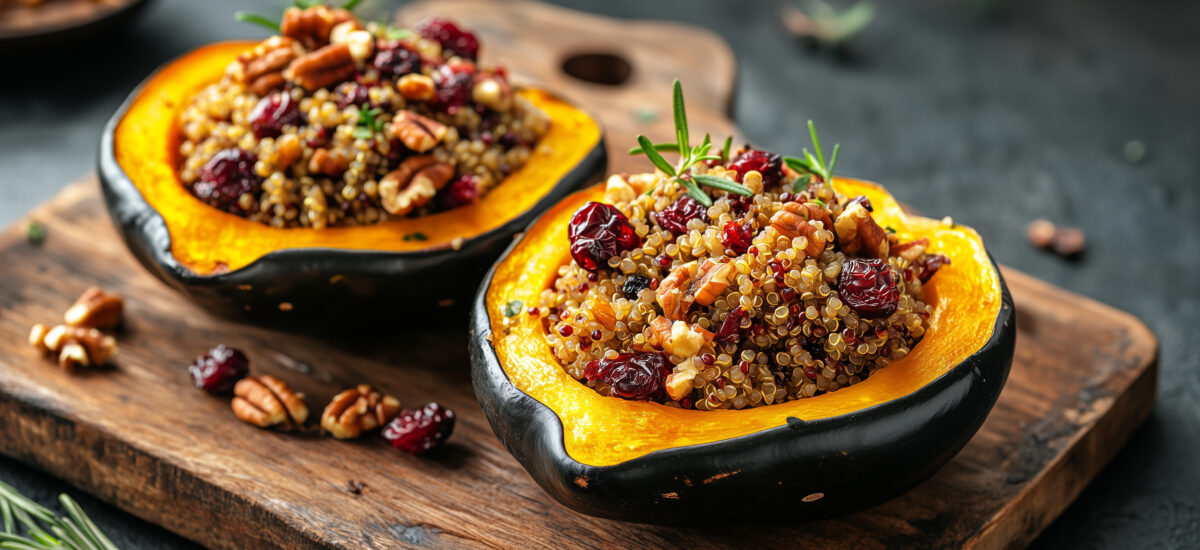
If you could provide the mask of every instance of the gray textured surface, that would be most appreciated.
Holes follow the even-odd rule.
[[[835,61],[794,43],[776,22],[776,2],[646,2],[642,0],[572,1],[559,2],[609,15],[680,20],[713,29],[731,43],[741,68],[734,118],[753,141],[775,151],[795,152],[808,143],[803,120],[816,119],[825,140],[842,142],[839,172],[886,182],[896,195],[931,215],[949,215],[980,230],[998,261],[1138,315],[1158,334],[1162,346],[1159,400],[1151,417],[1081,498],[1034,545],[1041,548],[1200,548],[1200,376],[1196,327],[1200,324],[1200,108],[1200,3],[1181,1],[1130,2],[1082,0],[1002,2],[997,17],[984,21],[974,15],[971,0],[882,1],[879,17],[858,42],[849,60]],[[19,220],[22,213],[91,169],[100,126],[134,84],[156,66],[198,44],[256,33],[257,29],[228,23],[230,14],[252,2],[162,0],[125,34],[85,48],[56,49],[5,57],[6,76],[0,83],[0,224]],[[1023,225],[1037,216],[1083,227],[1091,242],[1083,260],[1069,263],[1032,250],[1023,239]],[[189,546],[177,538],[80,494],[80,501],[123,548],[172,548]],[[28,468],[0,458],[0,477],[46,503],[68,486]],[[1146,143],[1148,154],[1142,163],[1128,163],[1121,150],[1132,138]],[[283,2],[253,6],[266,13]]]

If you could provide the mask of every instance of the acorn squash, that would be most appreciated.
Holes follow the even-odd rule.
[[[336,322],[400,313],[400,309],[468,301],[479,277],[517,233],[541,211],[570,193],[598,180],[607,162],[600,126],[590,115],[548,92],[528,88],[517,91],[550,116],[552,123],[526,164],[474,204],[426,216],[388,221],[368,226],[316,229],[271,227],[212,208],[190,194],[178,177],[179,114],[193,93],[220,78],[226,65],[254,43],[226,42],[201,47],[164,66],[134,91],[110,120],[100,141],[99,172],[104,198],[119,233],[139,261],[158,278],[202,302],[224,311],[313,320],[336,311]]]
[[[923,340],[908,355],[857,384],[821,395],[757,408],[708,411],[675,408],[656,403],[606,397],[574,379],[562,368],[546,342],[546,328],[537,316],[512,313],[510,301],[537,304],[539,293],[553,283],[557,267],[570,261],[565,227],[574,212],[588,200],[604,200],[603,185],[576,193],[546,212],[508,251],[481,286],[473,311],[472,375],[476,394],[499,439],[552,497],[581,513],[652,524],[774,517],[801,521],[852,512],[896,497],[932,475],[965,445],[982,423],[1001,391],[1014,355],[1015,323],[1012,299],[999,272],[977,233],[970,228],[905,214],[891,196],[877,184],[838,177],[833,185],[845,196],[866,195],[875,206],[875,219],[896,229],[905,240],[927,237],[951,260],[925,287],[925,301],[936,306]]]

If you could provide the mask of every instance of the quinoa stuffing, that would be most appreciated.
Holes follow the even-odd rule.
[[[873,219],[869,198],[841,196],[830,184],[837,151],[827,165],[813,130],[814,153],[792,159],[748,147],[714,152],[707,136],[695,149],[688,144],[681,92],[676,84],[677,143],[655,145],[640,137],[641,148],[659,169],[655,173],[611,176],[606,185],[605,203],[589,202],[575,213],[567,230],[573,261],[560,267],[552,286],[542,292],[539,306],[529,311],[546,322],[548,344],[569,374],[602,394],[703,410],[755,407],[815,396],[860,382],[879,369],[906,356],[921,339],[933,307],[921,300],[923,286],[948,259],[929,251],[928,239],[902,243]],[[668,164],[657,151],[679,151],[678,164]]]
[[[442,18],[429,18],[407,30],[361,21],[347,10],[320,5],[286,10],[276,35],[247,50],[228,66],[221,80],[195,93],[181,115],[180,179],[193,195],[216,208],[271,226],[319,228],[373,224],[392,218],[424,215],[473,203],[526,163],[536,142],[549,129],[550,118],[510,86],[505,68],[477,66],[479,43],[475,35]],[[242,15],[243,19],[270,25],[263,17]]]

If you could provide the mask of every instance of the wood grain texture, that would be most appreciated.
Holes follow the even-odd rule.
[[[0,452],[51,472],[135,514],[204,544],[221,548],[506,547],[538,548],[751,546],[833,548],[950,547],[1010,548],[1028,543],[1070,503],[1149,413],[1155,389],[1157,342],[1144,325],[1128,315],[1005,269],[1018,311],[1018,351],[1007,386],[988,420],[967,447],[931,480],[898,499],[859,514],[825,522],[790,525],[722,525],[686,530],[618,523],[574,514],[543,494],[493,436],[469,386],[466,324],[434,330],[383,328],[369,335],[288,335],[212,316],[141,271],[110,227],[93,180],[72,186],[30,216],[48,229],[46,243],[33,247],[15,227],[0,237]],[[618,101],[610,91],[552,76],[564,47],[634,48],[635,34],[610,20],[538,5],[443,1],[436,9],[482,30],[486,58],[502,58],[520,75],[540,79],[596,112],[609,128],[615,171],[643,168],[622,154],[633,132],[669,139],[669,115],[646,125],[629,110],[640,104],[664,106],[673,76],[685,79],[694,128],[733,128],[724,117],[734,71],[728,49],[710,35],[678,26],[633,25],[666,51],[697,50],[708,66],[686,57],[659,66],[635,64],[638,90]],[[191,387],[185,369],[192,358],[218,342],[246,350],[257,373],[280,376],[308,395],[309,408],[318,411],[339,390],[366,381],[414,406],[434,399],[458,411],[459,421],[450,445],[432,461],[395,453],[378,435],[352,442],[259,430],[234,419],[227,399],[210,397]],[[127,322],[118,336],[122,348],[113,368],[69,376],[25,343],[31,324],[57,321],[79,293],[94,283],[127,296]],[[360,496],[345,489],[351,478],[367,485]],[[725,74],[710,80],[711,92],[698,84],[709,74]],[[645,74],[666,67],[681,74]],[[406,19],[429,6],[416,5]],[[684,49],[683,37],[697,37]]]

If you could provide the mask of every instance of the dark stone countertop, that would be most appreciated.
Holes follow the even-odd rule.
[[[998,0],[994,17],[980,18],[972,7],[986,0],[879,2],[879,15],[841,61],[809,50],[788,36],[778,22],[776,2],[647,2],[643,0],[564,0],[558,3],[613,16],[680,20],[715,30],[732,45],[741,69],[733,116],[751,140],[773,151],[795,152],[808,144],[804,120],[817,119],[824,140],[843,144],[838,172],[883,181],[899,197],[931,215],[948,215],[981,231],[998,261],[1137,315],[1159,335],[1162,349],[1159,400],[1150,418],[1081,497],[1033,545],[1042,548],[1200,548],[1200,342],[1200,166],[1200,4],[1179,0],[1141,2]],[[199,44],[258,33],[256,29],[229,23],[234,10],[278,11],[284,2],[159,0],[129,29],[86,46],[44,47],[4,55],[5,77],[0,84],[0,224],[18,221],[24,212],[91,170],[101,126],[131,88],[158,65]],[[122,548],[184,548],[192,545],[8,458],[0,458],[0,479],[49,504],[58,492],[70,491]],[[1083,259],[1070,263],[1032,249],[1024,239],[1025,224],[1038,216],[1083,228],[1090,245]],[[1122,151],[1131,139],[1144,143],[1148,151],[1142,162],[1129,162]],[[384,13],[383,2],[367,0],[365,14]]]

